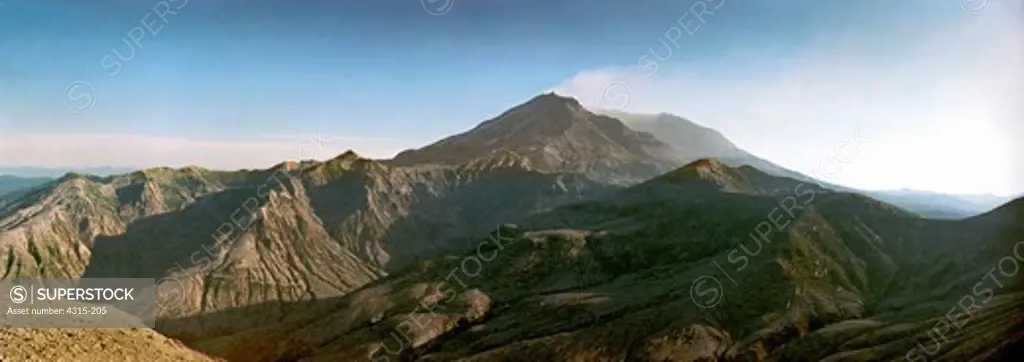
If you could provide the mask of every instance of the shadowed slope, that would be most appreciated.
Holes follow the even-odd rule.
[[[966,222],[926,220],[868,197],[800,186],[797,181],[773,177],[751,168],[730,168],[711,161],[700,161],[657,179],[597,200],[566,206],[524,221],[525,228],[503,227],[491,239],[478,242],[471,253],[420,262],[313,311],[301,321],[270,326],[259,332],[194,343],[198,348],[239,360],[307,359],[312,360],[448,360],[596,360],[600,361],[729,360],[897,360],[914,353],[957,358],[999,356],[1021,341],[1021,280],[1002,276],[1001,285],[985,284],[991,295],[975,295],[978,283],[1024,236],[1013,224],[997,228]],[[937,352],[928,343],[933,326],[968,294],[975,298],[969,308],[973,313]]]

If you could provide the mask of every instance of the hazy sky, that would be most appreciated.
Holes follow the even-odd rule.
[[[302,1],[295,5],[282,1],[45,1],[9,0],[0,3],[0,166],[44,166],[49,167],[195,165],[217,168],[265,167],[297,156],[329,158],[350,147],[367,156],[384,157],[464,130],[548,89],[577,97],[588,106],[635,112],[671,112],[717,129],[746,150],[795,170],[809,173],[859,132],[866,140],[856,157],[849,158],[827,181],[863,188],[910,188],[945,192],[1006,194],[1024,192],[1024,0],[812,1],[716,0],[694,5],[694,1],[504,0]],[[302,146],[318,134],[326,141],[319,155]]]

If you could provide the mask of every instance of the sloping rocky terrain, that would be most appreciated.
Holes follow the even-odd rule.
[[[1007,263],[1024,263],[1013,256],[1014,250],[1024,250],[1024,235],[1018,207],[1024,199],[980,218],[960,222],[928,220],[860,195],[834,192],[765,174],[750,167],[731,168],[715,161],[703,160],[643,184],[596,200],[569,205],[496,230],[467,253],[422,261],[338,299],[322,301],[283,323],[213,340],[193,341],[195,348],[232,360],[375,360],[571,360],[575,361],[814,360],[988,360],[1007,356],[1022,344],[1022,283]]]
[[[328,161],[286,162],[264,170],[220,171],[158,168],[105,178],[74,173],[9,197],[0,206],[0,262],[3,277],[149,277],[160,281],[158,335],[132,330],[112,330],[68,338],[100,345],[84,349],[73,342],[49,342],[63,331],[0,329],[0,354],[17,360],[30,356],[109,356],[131,360],[221,358],[233,361],[563,360],[570,361],[826,360],[995,360],[1020,351],[1024,291],[1017,273],[1024,254],[1024,199],[982,215],[958,221],[926,219],[896,206],[796,175],[789,175],[726,157],[689,159],[730,149],[725,138],[669,143],[625,126],[619,119],[590,113],[572,99],[545,93],[461,135],[379,162],[348,152]],[[178,339],[203,355],[175,347],[151,356],[141,351],[175,345]],[[11,348],[24,339],[40,342]]]
[[[3,329],[0,333],[0,361],[50,361],[69,362],[73,361],[90,362],[129,361],[143,360],[159,362],[192,361],[212,362],[218,360],[190,349],[179,341],[167,338],[152,330],[146,329]]]
[[[415,260],[461,250],[470,244],[469,235],[483,233],[506,220],[547,210],[610,189],[579,176],[534,171],[525,159],[509,151],[456,166],[390,167],[349,152],[327,162],[287,163],[262,171],[217,172],[199,169],[153,169],[107,179],[70,174],[0,209],[0,246],[5,278],[25,276],[77,277],[148,277],[160,280],[161,329],[182,335],[208,337],[236,332],[273,321],[304,307],[295,303],[341,296]],[[279,306],[271,312],[222,318],[213,312],[269,303]],[[178,323],[174,320],[202,315],[211,318]]]
[[[425,147],[400,153],[390,162],[399,165],[430,164],[461,164],[478,157],[484,157],[496,152],[512,151],[530,160],[532,165],[538,169],[553,172],[563,172],[583,175],[600,182],[621,185],[634,184],[658,175],[681,165],[684,161],[672,148],[648,133],[635,131],[615,118],[590,112],[575,99],[548,93],[536,97],[493,118],[464,133],[452,136]]]

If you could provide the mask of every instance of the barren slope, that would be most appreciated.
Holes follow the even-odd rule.
[[[608,189],[579,176],[534,171],[524,157],[508,152],[454,166],[389,167],[349,152],[327,162],[287,163],[268,170],[223,173],[197,169],[155,169],[107,179],[71,174],[0,209],[0,245],[5,276],[146,277],[160,280],[160,331],[181,338],[210,338],[274,323],[303,308],[302,302],[331,299],[345,294],[415,260],[466,248],[472,235],[482,233],[503,222],[522,218]],[[268,308],[260,313],[217,314],[259,305]]]
[[[400,153],[390,162],[399,165],[427,164],[461,164],[480,157],[487,157],[496,152],[512,151],[528,159],[535,168],[550,172],[563,172],[583,175],[597,181],[618,184],[632,184],[656,176],[682,163],[668,146],[654,138],[651,134],[633,131],[616,118],[594,114],[585,109],[574,99],[548,93],[536,97],[464,133],[452,136],[425,147]]]
[[[190,349],[178,341],[167,338],[152,330],[145,329],[0,329],[0,361],[70,361],[93,362],[124,361],[149,361],[160,362],[183,361],[213,361],[217,360]]]
[[[986,284],[992,295],[976,295],[977,284],[1024,236],[1019,220],[932,221],[863,196],[801,187],[797,181],[774,178],[751,168],[729,168],[712,161],[703,161],[601,200],[568,206],[525,222],[523,227],[504,227],[495,233],[500,242],[484,241],[467,254],[421,262],[341,298],[312,305],[306,315],[256,332],[195,343],[197,348],[237,360],[386,360],[517,360],[658,361],[729,360],[893,360],[930,351],[933,359],[995,358],[1022,344],[1021,280],[1003,275],[997,284]],[[932,329],[966,294],[976,298],[969,317],[934,350]]]

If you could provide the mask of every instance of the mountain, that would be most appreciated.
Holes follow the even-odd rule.
[[[749,165],[775,176],[790,178],[811,184],[821,185],[837,191],[862,193],[881,200],[894,204],[925,217],[949,219],[961,219],[986,212],[1009,199],[988,195],[951,195],[908,190],[886,191],[865,191],[828,183],[788,169],[756,156],[738,147],[717,131],[697,124],[685,118],[666,113],[652,114],[638,114],[614,112],[604,114],[621,120],[632,129],[652,134],[676,150],[676,154],[687,162],[702,158],[713,158],[734,167]]]
[[[537,97],[490,120],[465,133],[450,137],[418,150],[405,151],[391,160],[396,164],[440,163],[447,164],[462,162],[503,150],[516,150],[538,167],[563,172],[584,174],[598,181],[621,185],[632,185],[659,175],[670,169],[699,159],[712,158],[734,167],[749,165],[772,175],[794,179],[813,185],[820,185],[836,191],[862,193],[891,203],[925,217],[957,219],[979,214],[1007,200],[991,197],[979,197],[906,192],[865,191],[825,182],[778,165],[741,149],[719,132],[681,117],[667,113],[643,114],[586,110],[574,99],[548,93]],[[606,136],[623,133],[618,123],[605,120],[595,124],[592,119],[615,118],[638,135],[624,139]],[[650,136],[663,144],[649,142]],[[643,145],[637,145],[637,137]]]
[[[20,177],[9,175],[4,175],[0,174],[0,206],[3,203],[4,195],[8,193],[41,185],[51,180],[50,178],[32,178]]]
[[[128,173],[136,170],[135,169],[122,167],[52,167],[54,168],[42,167],[12,166],[0,166],[0,175],[11,175],[28,178],[56,178],[68,173],[73,173],[103,176],[108,176]]]
[[[446,138],[423,148],[400,152],[390,163],[396,165],[434,164],[449,165],[464,163],[476,158],[488,157],[494,153],[510,151],[525,157],[534,168],[548,172],[560,172],[584,175],[598,181],[617,185],[634,184],[658,175],[679,165],[682,161],[670,148],[650,134],[634,131],[615,118],[595,114],[582,107],[577,100],[547,92],[482,123],[469,131]]]
[[[1024,286],[1015,269],[1024,234],[1024,200],[1015,200],[986,213],[961,220],[928,219],[892,204],[789,171],[741,151],[711,129],[678,125],[671,129],[697,136],[670,138],[670,128],[651,129],[659,135],[633,130],[616,118],[591,113],[570,98],[545,93],[466,132],[383,161],[371,160],[350,151],[326,161],[285,162],[266,169],[225,172],[195,168],[154,168],[110,176],[69,173],[38,186],[13,193],[0,206],[0,277],[138,277],[159,279],[157,335],[127,329],[81,334],[63,331],[0,329],[0,341],[27,341],[3,356],[77,356],[159,360],[220,358],[232,361],[537,360],[623,361],[766,360],[991,360],[1024,352]],[[99,346],[83,347],[53,339],[62,335]],[[656,122],[682,122],[666,115]]]
[[[670,146],[681,161],[680,165],[704,158],[714,158],[728,165],[735,167],[746,165],[752,166],[773,175],[795,179],[813,184],[824,185],[839,191],[855,191],[852,189],[827,183],[788,169],[756,156],[738,147],[719,132],[713,129],[699,125],[685,118],[666,113],[652,114],[643,114],[616,112],[605,114],[620,119],[629,127],[635,130],[652,134],[657,138]]]
[[[37,276],[60,277],[133,277],[162,279],[158,328],[165,334],[185,338],[209,338],[251,329],[305,310],[305,302],[339,297],[411,263],[469,247],[473,237],[498,225],[613,189],[577,175],[545,172],[533,169],[525,157],[506,151],[458,165],[389,166],[348,152],[326,162],[283,163],[267,170],[224,172],[193,168],[178,169],[158,168],[110,177],[70,174],[0,207],[0,265],[6,266],[1,277]],[[215,312],[257,306],[274,306],[272,311],[223,317]]]
[[[972,217],[970,220],[983,223],[1000,224],[1016,224],[1020,228],[1024,228],[1024,224],[1021,224],[1020,220],[1024,220],[1024,196],[1005,204],[986,213]]]
[[[310,360],[378,361],[383,360],[449,361],[548,360],[628,361],[763,360],[986,360],[1007,358],[1024,346],[1021,318],[1024,314],[1024,283],[1007,273],[991,275],[1024,236],[1019,219],[983,218],[961,221],[929,220],[858,194],[838,192],[767,174],[752,167],[733,168],[712,160],[702,160],[630,188],[526,218],[520,226],[502,225],[461,254],[420,261],[347,295],[311,305],[302,315],[258,330],[190,344],[211,355],[238,361]],[[1020,201],[995,214],[1020,211]]]
[[[984,213],[994,209],[1012,198],[989,195],[955,195],[913,190],[893,190],[891,191],[874,191],[866,192],[871,196],[881,200],[899,205],[909,210],[928,217],[960,219]]]
[[[704,158],[727,158],[740,155],[744,152],[716,130],[699,125],[687,119],[667,113],[651,114],[640,114],[617,112],[603,112],[605,115],[619,119],[632,129],[654,135],[660,140],[681,152],[690,153],[684,157],[693,160]]]

